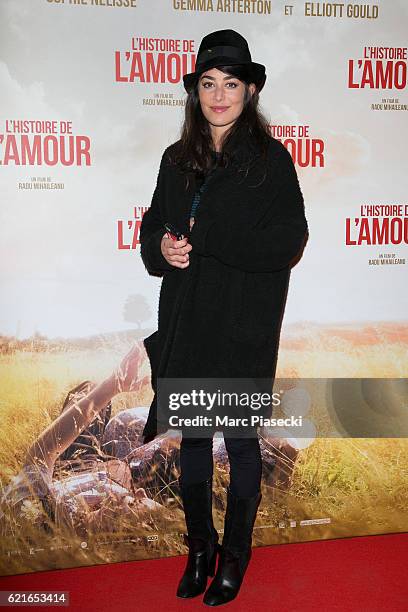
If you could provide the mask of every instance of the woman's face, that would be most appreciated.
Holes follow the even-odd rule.
[[[215,68],[206,71],[200,76],[198,84],[198,91],[202,112],[212,127],[216,128],[219,131],[225,131],[221,128],[229,129],[230,125],[234,123],[241,113],[243,109],[245,90],[245,84],[236,77],[221,71]],[[252,95],[255,90],[255,86],[252,82],[249,86]]]

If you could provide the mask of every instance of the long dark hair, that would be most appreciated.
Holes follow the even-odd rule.
[[[241,170],[246,170],[248,162],[257,154],[266,159],[269,140],[268,120],[258,108],[259,96],[258,88],[251,96],[249,85],[252,81],[250,69],[248,65],[226,65],[217,67],[221,71],[229,74],[241,80],[245,86],[244,102],[242,112],[234,123],[223,136],[221,147],[221,155],[218,163],[225,166],[235,159],[234,150],[232,143],[235,135],[239,133],[241,137],[250,136],[252,145],[248,152],[246,165],[240,157]],[[214,165],[212,140],[210,126],[201,109],[198,91],[199,75],[193,88],[189,91],[185,108],[185,117],[181,129],[180,145],[173,161],[185,172],[193,171],[199,174],[206,174]]]

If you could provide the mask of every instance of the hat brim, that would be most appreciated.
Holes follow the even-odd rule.
[[[205,65],[194,72],[183,75],[183,81],[186,91],[189,92],[196,82],[201,74],[206,71],[217,66],[238,65],[242,65],[242,61],[239,61],[235,58],[224,57],[220,58],[215,57],[205,63]],[[266,77],[265,66],[256,62],[252,62],[248,64],[250,66],[252,74],[252,82],[254,82],[257,87],[258,91],[261,91],[266,81]]]

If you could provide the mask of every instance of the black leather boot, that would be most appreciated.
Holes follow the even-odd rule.
[[[252,534],[258,507],[262,497],[260,492],[251,498],[236,498],[228,488],[223,542],[220,548],[220,556],[216,575],[204,596],[204,603],[211,606],[221,605],[234,599],[238,593],[252,554]]]
[[[212,511],[212,478],[200,483],[184,486],[180,478],[179,481],[188,534],[183,537],[189,549],[189,553],[186,567],[177,589],[177,596],[183,598],[195,597],[206,590],[208,576],[214,576],[217,554],[219,548],[218,541],[218,534],[213,524]]]

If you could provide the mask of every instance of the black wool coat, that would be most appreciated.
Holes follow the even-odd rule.
[[[270,136],[267,163],[258,154],[244,173],[240,169],[252,151],[256,151],[252,138],[242,128],[232,141],[235,162],[226,167],[218,166],[212,175],[202,196],[191,233],[189,229],[189,217],[193,195],[197,187],[194,173],[183,174],[171,159],[180,142],[175,142],[164,151],[150,208],[144,213],[140,232],[141,254],[145,267],[150,274],[162,276],[158,315],[158,330],[143,340],[152,370],[152,387],[155,392],[143,434],[145,444],[164,429],[157,423],[157,378],[271,378],[271,383],[275,375],[279,335],[285,304],[291,266],[302,250],[308,231],[302,194],[290,152],[277,140]],[[189,254],[189,267],[182,269],[170,265],[160,251],[165,222],[169,222],[189,236],[192,249]]]

